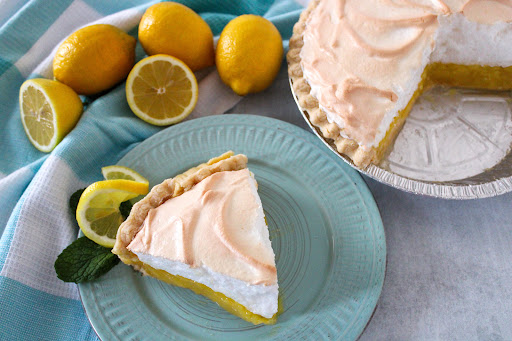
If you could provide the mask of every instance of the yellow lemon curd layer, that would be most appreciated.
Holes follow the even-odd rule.
[[[251,312],[242,305],[221,293],[217,292],[202,284],[183,277],[171,274],[163,270],[156,269],[140,261],[132,262],[126,262],[124,263],[134,265],[142,270],[146,274],[157,279],[165,282],[169,284],[192,290],[195,293],[203,296],[217,303],[222,308],[234,315],[241,318],[246,321],[255,324],[275,324],[277,320],[277,316],[281,311],[281,305],[278,301],[278,312],[271,318],[266,318]]]
[[[415,92],[405,108],[400,111],[393,121],[384,138],[379,144],[377,148],[377,159],[380,160],[389,148],[401,129],[417,98],[424,92],[434,86],[438,85],[452,87],[458,87],[491,90],[508,90],[512,89],[512,66],[507,67],[472,65],[465,65],[437,63],[428,64],[422,75],[422,78]]]

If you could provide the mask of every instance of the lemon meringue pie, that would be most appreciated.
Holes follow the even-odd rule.
[[[117,254],[121,260],[143,273],[174,285],[185,287],[214,301],[229,312],[255,324],[262,323],[275,323],[278,306],[278,284],[274,253],[272,249],[261,201],[257,192],[257,184],[252,174],[247,168],[247,156],[228,152],[173,178],[169,179],[154,187],[146,197],[134,205],[129,217],[119,228],[113,253]]]
[[[312,0],[296,25],[289,44],[288,63],[291,82],[299,103],[325,138],[332,141],[339,152],[350,158],[361,169],[371,163],[377,164],[390,148],[418,96],[429,87],[436,85],[502,90],[512,89],[512,0]]]

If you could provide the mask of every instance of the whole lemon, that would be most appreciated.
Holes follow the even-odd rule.
[[[275,26],[265,18],[254,15],[242,15],[229,22],[221,33],[216,50],[216,64],[220,77],[224,83],[231,87],[233,91],[239,95],[244,95],[261,91],[269,87],[277,75],[283,59],[283,48],[281,35]]]
[[[173,2],[162,2],[151,6],[147,9],[142,18],[139,25],[138,38],[145,51],[148,55],[165,54],[173,56],[181,60],[193,71],[214,65],[214,57],[213,34],[208,24],[196,13],[191,9],[181,4]]]
[[[135,51],[136,39],[114,26],[105,24],[98,24],[82,28],[70,35],[59,47],[53,61],[53,72],[56,79],[67,85],[80,94],[89,95],[95,94],[108,89],[126,78],[135,63]]]

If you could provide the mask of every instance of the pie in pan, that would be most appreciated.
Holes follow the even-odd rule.
[[[435,85],[495,90],[512,89],[512,0],[312,0],[299,19],[289,43],[288,62],[289,75],[300,106],[325,138],[334,143],[339,153],[346,155],[361,170],[370,164],[378,164],[390,149],[415,101],[422,92]]]
[[[235,155],[231,151],[154,186],[147,196],[134,205],[128,219],[119,227],[113,252],[125,263],[145,274],[174,285],[190,289],[214,301],[231,313],[255,324],[264,323],[268,324],[275,323],[278,309],[278,286],[275,259],[261,202],[257,192],[257,183],[247,166],[247,157],[242,154]]]

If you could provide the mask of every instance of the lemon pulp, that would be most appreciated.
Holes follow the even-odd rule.
[[[68,86],[57,81],[45,79],[29,79],[22,84],[20,88],[19,99],[21,120],[25,131],[31,143],[39,150],[45,152],[50,152],[73,128],[80,118],[83,108],[82,103],[78,95]]]
[[[157,125],[166,125],[179,122],[191,113],[197,101],[197,82],[193,73],[183,62],[173,57],[165,55],[155,55],[142,60],[134,68],[130,74],[126,85],[127,99],[131,109],[138,116],[146,122]]]
[[[132,195],[128,192],[116,190],[110,190],[94,197],[89,202],[88,206],[85,211],[85,219],[90,222],[91,229],[95,231],[96,233],[110,238],[115,239],[118,227],[122,223],[123,219],[118,207],[121,202],[131,199]]]
[[[167,62],[163,61],[158,61],[151,64],[143,66],[139,72],[139,76],[134,81],[133,89],[136,94],[134,97],[135,104],[142,110],[146,112],[151,111],[154,118],[159,119],[163,119],[169,116],[178,116],[192,99],[192,93],[182,89],[186,89],[191,87],[190,81],[182,69],[169,66]],[[172,76],[172,80],[167,80],[168,75]]]
[[[24,114],[23,118],[28,131],[31,136],[43,146],[49,145],[55,133],[54,118],[52,108],[41,91],[31,86],[30,85],[22,95],[23,96],[22,105]]]

